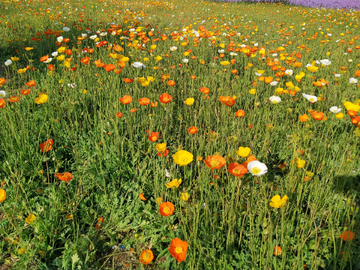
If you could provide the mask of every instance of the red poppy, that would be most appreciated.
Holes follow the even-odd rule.
[[[164,103],[168,103],[172,100],[172,96],[166,93],[163,93],[159,98],[160,102]]]
[[[350,231],[346,231],[341,235],[338,237],[345,241],[353,240],[355,237],[355,233]]]
[[[194,80],[196,77],[195,75],[191,75],[190,78]]]
[[[218,155],[214,155],[212,156],[208,156],[204,161],[207,166],[213,170],[214,169],[219,169],[226,165],[226,161],[222,156]]]
[[[121,112],[117,112],[116,115],[116,117],[121,118],[123,117],[123,113]]]
[[[21,91],[21,94],[23,95],[27,95],[32,91],[30,89],[25,89]]]
[[[151,132],[149,136],[148,135],[148,139],[152,142],[153,142],[157,141],[160,135],[160,133],[158,132]]]
[[[47,152],[52,149],[53,141],[54,140],[50,139],[45,142],[40,144],[39,147],[42,151],[43,152]]]
[[[55,66],[51,64],[50,66],[49,64],[47,68],[51,71],[55,70]]]
[[[209,88],[203,87],[199,88],[199,90],[204,94],[209,94]]]
[[[137,110],[138,109],[134,108],[130,110],[131,113],[135,113]]]
[[[165,157],[169,154],[169,150],[167,148],[164,152],[160,152],[156,154],[160,157]]]
[[[225,96],[220,96],[219,100],[224,104],[229,107],[233,106],[235,104],[235,100],[231,97],[227,96],[223,97]]]
[[[81,62],[86,65],[90,64],[89,63],[89,57],[85,57],[81,59],[80,62]]]
[[[231,163],[230,163],[228,167],[228,172],[235,176],[240,177],[241,177],[248,172],[248,169],[244,166],[235,162]]]
[[[0,108],[3,108],[5,105],[5,100],[4,99],[0,99]]]
[[[174,86],[175,85],[175,81],[171,80],[170,80],[166,82],[169,86]]]

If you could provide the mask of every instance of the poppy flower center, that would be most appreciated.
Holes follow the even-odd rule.
[[[308,100],[313,101],[314,101],[314,98],[311,98]]]
[[[275,100],[273,100],[272,103],[276,104],[278,102]]]
[[[4,95],[2,94],[0,94],[0,97],[4,97]]]
[[[183,252],[183,248],[181,247],[176,247],[175,250],[176,253],[179,254]]]
[[[258,174],[261,172],[261,169],[257,167],[255,167],[251,170],[252,172],[252,173],[257,175]]]
[[[154,136],[152,138],[153,141],[157,140],[157,138],[158,137]]]
[[[214,160],[213,159],[210,163],[211,167],[217,167],[220,163],[218,161]]]
[[[163,211],[165,214],[169,214],[171,210],[169,207],[165,207],[163,210]]]

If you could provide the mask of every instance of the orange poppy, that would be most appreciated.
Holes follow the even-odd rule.
[[[191,75],[190,78],[194,80],[196,77],[195,75]]]
[[[358,115],[357,114],[357,112],[353,110],[350,110],[346,113],[351,117]]]
[[[139,101],[140,105],[146,106],[147,105],[150,103],[150,99],[148,98],[140,98]]]
[[[123,113],[119,112],[117,112],[116,115],[116,117],[121,118],[123,117]]]
[[[85,57],[81,59],[80,62],[81,62],[86,65],[90,64],[89,63],[89,57]]]
[[[312,116],[314,120],[318,120],[319,121],[323,119],[325,115],[323,114],[325,113],[319,112],[315,112],[311,114],[313,115]]]
[[[254,155],[250,155],[244,163],[241,164],[246,168],[247,168],[248,163],[250,163],[252,161],[257,161],[257,160]]]
[[[149,264],[153,259],[154,258],[153,256],[153,252],[149,249],[143,251],[142,252],[139,257],[140,262],[145,265]]]
[[[6,80],[5,78],[0,78],[0,85],[1,85],[5,84]]]
[[[209,94],[209,88],[203,87],[199,88],[199,90],[204,94]]]
[[[144,201],[148,200],[144,197],[144,193],[140,193],[139,196],[140,199]]]
[[[226,165],[226,161],[222,156],[218,155],[214,155],[212,156],[208,156],[204,161],[207,166],[213,170],[214,169],[219,169]]]
[[[9,98],[9,101],[13,103],[19,101],[20,99],[20,97],[12,96]]]
[[[126,95],[123,97],[119,98],[119,101],[125,105],[126,105],[132,102],[132,97],[130,95]]]
[[[32,80],[28,82],[25,84],[29,87],[32,87],[36,85],[36,81]]]
[[[357,70],[355,73],[356,78],[357,77],[360,77],[360,70]],[[1,85],[1,81],[0,83]],[[1,80],[1,79],[0,78],[0,80]]]
[[[350,231],[346,231],[341,235],[338,237],[345,241],[353,240],[355,236],[355,233]]]
[[[240,177],[241,177],[248,172],[248,169],[244,166],[235,162],[231,163],[230,163],[228,167],[228,172],[235,176]]]
[[[176,259],[179,263],[186,260],[186,254],[188,246],[188,244],[186,241],[182,241],[182,240],[176,237],[171,242],[169,249],[170,254]]]
[[[306,114],[302,114],[304,115],[299,116],[299,120],[302,122],[307,122],[309,118],[310,117]]]
[[[171,80],[170,80],[166,82],[169,86],[174,86],[175,85],[175,81]]]
[[[21,91],[21,94],[23,95],[27,95],[32,91],[30,89],[25,89]]]
[[[49,55],[44,55],[46,56],[42,56],[39,61],[43,62],[47,60],[49,57]]]
[[[359,125],[360,123],[360,116],[356,116],[351,119],[351,123],[355,125]]]
[[[160,214],[165,217],[168,216],[172,215],[174,211],[174,207],[173,203],[169,202],[164,202],[159,205],[160,208],[159,209]]]
[[[138,109],[134,108],[130,110],[131,113],[135,113],[137,110]]]
[[[134,79],[127,78],[123,78],[123,81],[126,83],[130,83],[134,81]]]
[[[229,107],[233,106],[235,104],[235,100],[231,97],[227,96],[223,97],[225,96],[220,96],[219,100],[224,104]]]
[[[5,105],[5,100],[4,99],[0,99],[0,108],[3,108]]]
[[[70,174],[72,173],[66,172],[64,174],[60,173],[56,173],[58,174],[56,175],[58,179],[62,181],[69,182],[73,177],[74,176]]]
[[[42,151],[43,152],[47,152],[52,149],[53,141],[54,140],[50,139],[45,142],[40,144],[39,147]]]
[[[265,77],[265,79],[264,79],[266,84],[270,84],[273,80],[273,77],[269,76],[271,77]]]
[[[274,249],[274,255],[277,256],[281,255],[282,253],[282,248],[279,246],[275,246]]]
[[[148,135],[148,139],[152,142],[153,142],[157,141],[160,135],[160,133],[158,132],[151,132],[149,136]]]
[[[238,70],[231,70],[232,75],[233,74],[237,74],[238,72]]]
[[[245,111],[241,110],[238,110],[235,114],[236,117],[243,117],[245,115]]]
[[[99,59],[100,60],[97,60],[94,62],[97,67],[101,67],[100,68],[105,66],[105,63],[101,62],[103,61]]]
[[[115,69],[115,65],[111,64],[106,64],[108,65],[104,65],[104,69],[108,72],[113,71]]]
[[[189,128],[188,131],[190,134],[196,134],[198,130],[199,129],[193,126]]]
[[[51,64],[50,66],[49,64],[47,68],[51,71],[55,70],[55,66]]]
[[[157,107],[158,105],[158,103],[156,102],[151,102],[151,105],[149,106],[153,107]]]
[[[168,103],[172,100],[172,96],[166,93],[163,93],[159,98],[160,102],[164,103]]]

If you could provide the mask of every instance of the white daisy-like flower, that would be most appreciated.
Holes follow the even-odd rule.
[[[276,53],[272,54],[272,57],[277,57],[278,55],[279,54]]]
[[[90,39],[95,40],[97,37],[97,35],[94,35],[90,36]]]
[[[5,61],[5,65],[8,66],[12,64],[12,60],[8,59],[9,60]]]
[[[333,75],[337,78],[341,77],[341,74],[335,74]]]
[[[171,48],[170,46],[170,51],[176,51],[177,49],[177,47],[176,46],[172,46]]]
[[[269,84],[272,86],[275,86],[279,83],[277,81],[273,81]]]
[[[6,97],[6,92],[4,90],[0,90],[0,98],[2,98]]]
[[[250,161],[252,162],[248,163],[247,168],[252,175],[254,176],[258,176],[258,177],[263,175],[266,174],[268,169],[266,165],[265,164],[258,161]]]
[[[271,96],[269,99],[271,103],[272,103],[276,104],[281,102],[281,98],[277,96]]]
[[[58,56],[58,52],[56,51],[51,54],[54,58],[55,57]]]
[[[106,32],[102,32],[101,34],[100,32],[100,36],[106,36],[108,34]]]
[[[81,37],[87,37],[87,34],[85,33],[80,34],[83,36]]]
[[[70,31],[70,28],[66,27],[63,27],[63,31],[68,32]]]
[[[146,67],[143,63],[139,62],[135,62],[131,65],[136,68],[146,68]]]
[[[358,83],[358,80],[354,78],[350,78],[349,81],[349,83],[354,84]]]
[[[323,65],[327,66],[331,64],[331,61],[328,59],[324,59],[319,61],[321,62],[320,63]]]
[[[50,63],[52,60],[52,58],[48,58],[48,59],[43,62],[45,63]]]
[[[131,28],[130,27],[129,32],[135,32],[137,30],[133,28]]]
[[[291,76],[293,74],[293,70],[285,70],[284,74],[285,73],[287,75]]]
[[[217,53],[224,53],[226,51],[222,49],[217,51],[219,52]]]
[[[331,37],[333,35],[331,33],[327,33],[327,36]]]
[[[302,92],[303,97],[307,99],[309,102],[313,103],[313,104],[317,102],[318,98],[316,96],[310,95],[303,93]]]
[[[331,111],[329,112],[335,113],[335,114],[340,112],[342,109],[337,107],[338,106],[332,106],[329,110]]]
[[[230,55],[233,56],[237,56],[237,53],[231,52],[230,51]]]
[[[58,36],[60,37],[57,37],[57,42],[62,42],[63,41],[63,37],[62,36]]]
[[[181,61],[184,63],[188,63],[189,61],[189,59],[186,59],[186,58]]]

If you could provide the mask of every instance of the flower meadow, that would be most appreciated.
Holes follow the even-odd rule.
[[[2,1],[0,7],[0,199],[0,264],[2,269],[360,269],[359,189],[360,183],[360,68],[359,11],[309,8],[278,3],[240,3],[197,1],[130,1],[94,0],[30,1]]]

